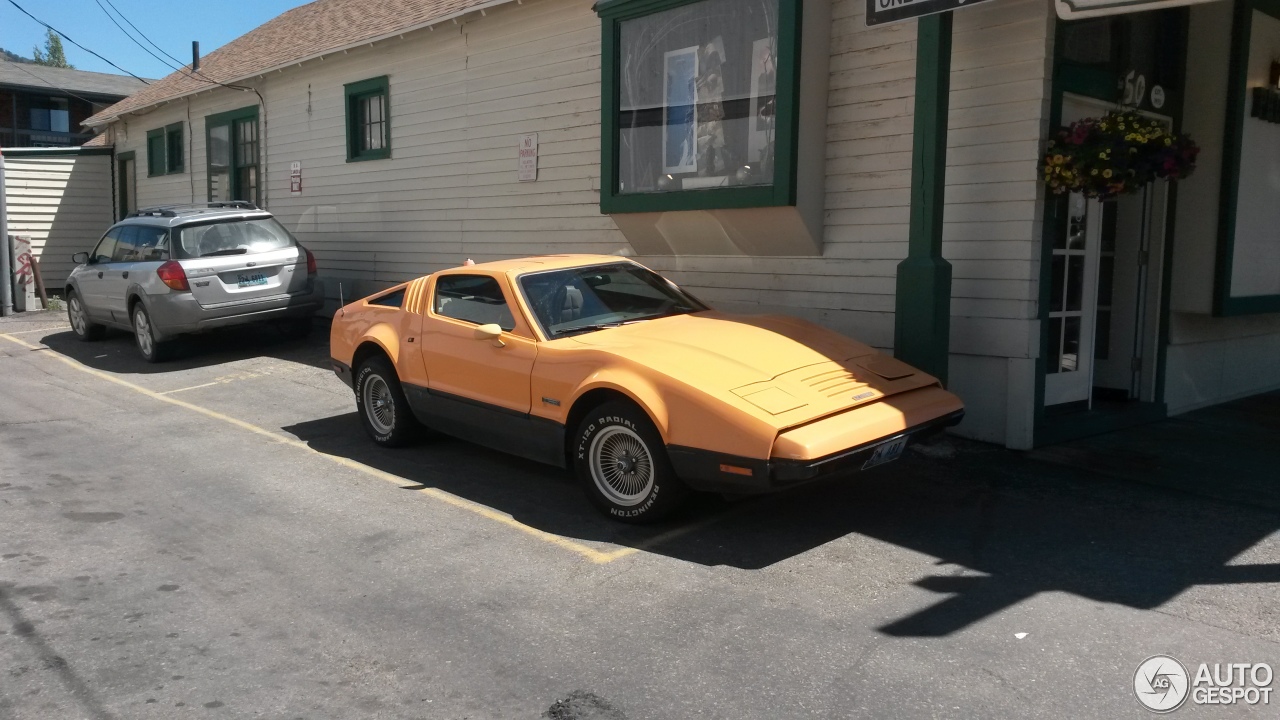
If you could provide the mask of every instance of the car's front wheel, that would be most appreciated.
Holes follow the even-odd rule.
[[[90,321],[83,303],[76,292],[72,291],[68,293],[67,301],[68,319],[78,339],[85,341],[99,340],[105,333],[105,327]]]
[[[619,401],[607,403],[590,411],[580,424],[572,447],[575,471],[588,496],[597,507],[612,518],[629,523],[657,522],[677,509],[688,495],[688,489],[676,476],[670,464],[660,434],[644,412],[633,404]]]
[[[385,357],[373,357],[362,363],[356,371],[355,390],[358,412],[367,433],[376,443],[388,447],[400,447],[408,444],[418,437],[420,427],[409,405],[392,364]]]
[[[171,343],[160,341],[148,313],[142,303],[138,301],[132,312],[132,321],[136,345],[143,359],[151,363],[157,363],[166,360],[170,355]]]

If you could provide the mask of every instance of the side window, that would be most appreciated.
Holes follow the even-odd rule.
[[[406,289],[402,289],[382,296],[369,301],[369,304],[390,307],[398,308],[402,307],[406,293]]]
[[[165,228],[150,226],[136,226],[136,236],[134,242],[134,255],[131,259],[136,262],[159,261],[167,259],[167,241],[168,233]]]
[[[139,227],[134,225],[127,225],[122,228],[112,256],[112,262],[133,262],[136,258],[136,245]]]
[[[91,262],[95,264],[112,262],[112,258],[116,249],[117,241],[123,228],[118,227],[110,229],[96,247],[91,256]]]
[[[480,325],[497,324],[506,332],[515,328],[514,317],[495,278],[481,275],[448,275],[437,280],[433,304],[434,312],[442,316]]]

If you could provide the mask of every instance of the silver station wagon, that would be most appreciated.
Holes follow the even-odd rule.
[[[78,267],[70,274],[65,289],[69,320],[76,335],[83,340],[97,340],[108,326],[131,330],[142,358],[154,363],[165,359],[175,336],[219,327],[265,321],[277,321],[289,334],[306,335],[315,313],[322,308],[324,295],[314,257],[269,213],[245,201],[184,206],[169,206],[139,210],[109,229],[92,252],[73,255]]]

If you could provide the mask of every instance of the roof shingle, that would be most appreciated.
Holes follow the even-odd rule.
[[[163,102],[209,89],[218,83],[232,84],[262,73],[322,54],[416,29],[470,11],[505,3],[510,0],[317,0],[286,12],[203,57],[199,73],[193,76],[187,66],[146,87],[85,121],[88,126],[103,125],[127,113],[143,110]]]
[[[126,96],[146,87],[143,82],[128,76],[94,72],[65,68],[58,68],[29,63],[17,63],[0,59],[0,85],[27,87],[45,91],[56,89],[75,94],[105,96],[104,100]]]

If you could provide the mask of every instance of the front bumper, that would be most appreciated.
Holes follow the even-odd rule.
[[[308,317],[320,311],[324,304],[324,292],[322,280],[314,278],[308,291],[253,302],[214,308],[206,308],[200,305],[190,293],[175,293],[145,297],[147,308],[156,331],[166,337],[209,330],[216,328],[266,321]]]
[[[668,454],[677,476],[694,489],[708,492],[759,493],[769,492],[820,479],[850,475],[859,471],[881,444],[908,437],[908,446],[957,424],[964,418],[964,410],[960,409],[855,447],[845,449],[817,459],[799,460],[776,458],[761,460],[679,446],[668,446]]]

